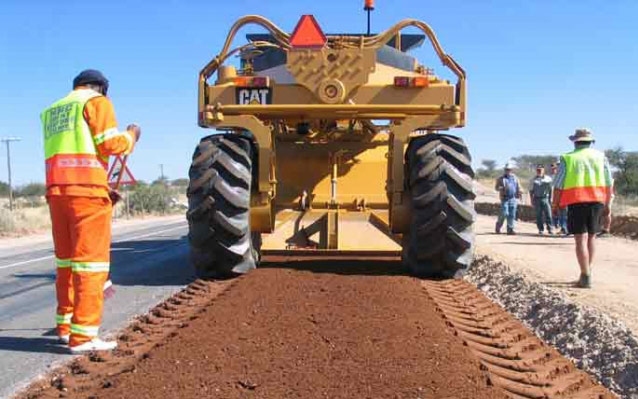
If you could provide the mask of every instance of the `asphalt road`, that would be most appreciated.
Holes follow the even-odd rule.
[[[37,377],[48,371],[52,365],[66,361],[71,357],[63,346],[58,345],[54,329],[55,301],[55,268],[51,239],[22,239],[12,243],[11,247],[0,246],[0,371],[0,398],[8,397]],[[136,315],[143,313],[193,280],[193,272],[188,261],[188,246],[186,241],[187,225],[183,216],[152,220],[114,227],[113,235],[111,277],[116,289],[116,295],[106,302],[101,336],[106,335],[124,326]]]

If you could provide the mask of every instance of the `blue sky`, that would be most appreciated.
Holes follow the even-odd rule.
[[[245,14],[261,14],[290,33],[301,14],[314,14],[325,32],[365,31],[365,18],[361,0],[290,1],[214,0],[103,1],[1,0],[0,5],[0,136],[16,135],[23,140],[12,145],[13,181],[17,184],[43,180],[43,160],[39,112],[53,101],[66,94],[76,73],[85,68],[100,68],[111,81],[110,93],[122,128],[134,120],[142,126],[143,136],[129,166],[138,179],[151,180],[158,176],[161,162],[168,178],[186,177],[193,148],[206,131],[196,126],[197,73],[220,49],[233,20]],[[638,23],[638,2],[631,0],[600,1],[586,0],[496,0],[474,1],[377,0],[377,9],[373,15],[373,30],[382,31],[403,18],[423,19],[433,27],[446,51],[454,56],[468,73],[468,127],[454,132],[468,140],[477,165],[481,159],[496,159],[501,163],[520,153],[540,154],[564,152],[571,147],[567,137],[577,127],[589,127],[595,132],[599,149],[620,145],[633,150],[638,149]],[[444,70],[426,46],[413,53],[439,73]],[[5,150],[0,151],[0,180],[7,181]]]

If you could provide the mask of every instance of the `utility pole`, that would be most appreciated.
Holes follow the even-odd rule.
[[[13,201],[12,178],[11,172],[10,149],[10,142],[16,141],[20,141],[22,138],[14,137],[8,137],[4,138],[0,138],[0,142],[6,143],[7,161],[8,176],[9,194],[9,203],[10,211],[13,211]]]
[[[164,166],[163,164],[159,164],[160,168],[161,176],[160,174],[160,178],[163,182],[164,180],[164,171],[163,166]]]

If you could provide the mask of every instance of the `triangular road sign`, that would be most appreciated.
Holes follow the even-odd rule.
[[[117,155],[114,160],[109,170],[108,175],[108,181],[109,185],[112,189],[116,189],[123,185],[135,185],[136,181],[126,163],[128,156],[123,156]]]
[[[290,38],[290,43],[293,48],[319,48],[325,46],[327,39],[313,15],[302,15]]]

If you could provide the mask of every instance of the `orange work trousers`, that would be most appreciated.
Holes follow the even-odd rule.
[[[71,334],[69,346],[77,346],[97,337],[103,310],[103,287],[108,277],[110,262],[111,222],[112,205],[110,199],[97,197],[49,196],[48,201],[50,210],[57,268],[56,279],[57,313],[56,317],[57,331],[59,336]]]

